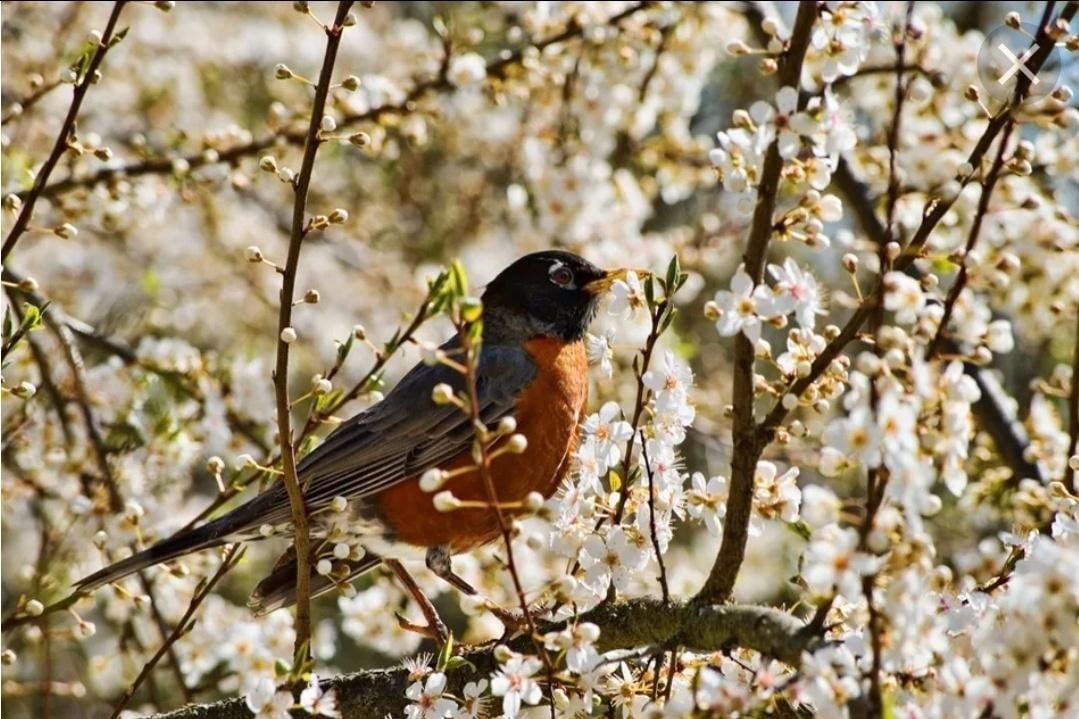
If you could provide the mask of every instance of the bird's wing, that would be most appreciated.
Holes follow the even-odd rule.
[[[344,422],[298,464],[298,473],[301,484],[306,487],[305,500],[309,512],[328,505],[337,495],[352,500],[363,498],[452,459],[470,448],[474,435],[469,416],[455,405],[436,405],[432,399],[432,389],[443,382],[460,392],[465,386],[464,377],[454,369],[443,365],[421,365],[413,368],[382,402]],[[480,415],[485,423],[490,424],[511,413],[521,392],[535,375],[536,367],[527,352],[516,346],[490,345],[482,348],[476,376]],[[261,521],[271,524],[286,521],[291,515],[283,487],[279,484],[272,490],[281,494],[281,498]],[[452,340],[442,347],[450,355],[459,346]]]

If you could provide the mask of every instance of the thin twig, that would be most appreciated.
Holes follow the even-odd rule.
[[[698,596],[704,601],[726,601],[731,595],[745,552],[752,505],[754,479],[757,463],[765,445],[756,429],[754,414],[754,381],[755,349],[752,342],[741,333],[734,341],[733,394],[733,452],[730,484],[721,547],[705,585]],[[773,228],[773,220],[783,162],[779,153],[778,137],[770,143],[765,157],[744,261],[745,271],[756,285],[763,280],[766,250]],[[800,88],[802,67],[817,15],[817,4],[812,0],[802,0],[799,5],[794,27],[778,75],[779,86]]]
[[[258,139],[221,150],[214,155],[202,151],[176,156],[153,157],[118,167],[107,167],[82,177],[69,177],[47,185],[42,189],[41,196],[50,197],[84,187],[91,187],[118,177],[130,177],[171,173],[178,159],[184,160],[191,169],[214,163],[234,164],[243,158],[256,155],[280,143],[299,144],[304,143],[305,135],[294,127],[283,127]],[[417,83],[400,102],[387,102],[360,112],[346,114],[338,124],[339,130],[364,123],[377,122],[384,117],[403,115],[413,111],[417,103],[431,93],[453,91],[455,87],[444,74],[440,73]],[[572,22],[564,30],[512,51],[505,51],[487,64],[486,74],[490,78],[501,79],[509,76],[512,69],[521,65],[534,49],[541,51],[550,45],[569,41],[583,35],[588,26]],[[605,22],[608,27],[618,28],[624,20],[653,5],[653,1],[637,2],[614,15]],[[15,193],[24,200],[25,193]]]
[[[159,649],[144,666],[134,681],[117,702],[110,719],[117,719],[141,685],[150,675],[158,663],[180,638],[192,628],[194,614],[219,581],[238,563],[246,548],[238,544],[228,546],[222,563],[213,575],[198,587],[181,619]]]
[[[58,77],[50,81],[45,82],[25,95],[23,98],[12,103],[8,110],[4,112],[0,118],[0,122],[6,124],[17,118],[23,117],[28,110],[46,95],[54,89],[62,84],[61,80]]]
[[[61,157],[68,148],[74,133],[78,113],[89,86],[94,83],[98,69],[112,44],[114,30],[126,0],[117,0],[113,7],[110,17],[96,49],[79,83],[75,86],[71,104],[50,154],[36,175],[32,186],[23,199],[23,203],[14,225],[4,241],[0,255],[0,262],[6,262],[9,254],[29,225],[36,202],[41,195],[51,174]]]
[[[908,0],[903,26],[895,31],[894,44],[896,55],[894,104],[892,121],[888,135],[889,168],[884,242],[878,242],[878,294],[873,305],[872,327],[874,335],[873,350],[878,356],[882,353],[878,339],[884,318],[884,277],[889,268],[889,245],[897,240],[895,223],[899,192],[898,160],[903,107],[906,96],[904,81],[906,50],[914,8],[914,0]],[[875,601],[876,574],[872,573],[862,578],[862,590],[866,599],[869,616],[868,626],[872,656],[869,673],[870,686],[868,699],[870,710],[874,715],[881,715],[883,708],[881,680],[883,654],[882,623],[884,618]],[[883,465],[866,469],[866,509],[859,535],[859,550],[868,552],[868,539],[878,511],[883,501],[885,488],[890,476],[887,468]],[[871,380],[870,399],[873,421],[878,423],[879,393],[876,383]]]
[[[827,345],[812,363],[810,373],[794,382],[786,393],[799,396],[822,375],[831,363],[856,336],[872,312],[871,303],[865,303],[856,310],[841,330],[839,335]],[[912,267],[928,238],[953,205],[960,193],[948,198],[940,198],[925,214],[921,224],[905,250],[894,262],[893,270],[904,272]],[[1017,90],[1024,91],[990,120],[982,135],[969,155],[967,161],[972,167],[978,167],[992,143],[1007,124],[1015,110],[1021,103],[1030,84],[1025,75],[1017,83]],[[1044,31],[1044,21],[1031,47],[1037,48],[1027,66],[1033,75],[1038,72],[1053,47],[1053,43]],[[778,401],[757,429],[764,441],[771,441],[776,430],[785,419],[789,411]],[[1069,2],[1059,17],[1069,23],[1079,8],[1079,3]],[[876,288],[871,294],[876,296]]]
[[[970,229],[957,277],[947,295],[939,325],[926,353],[927,358],[931,359],[937,356],[941,350],[946,330],[958,299],[968,280],[970,255],[978,241],[983,221],[988,212],[990,201],[1004,164],[1008,143],[1016,124],[1013,118],[1004,129],[996,156],[983,184],[975,216]]]
[[[310,578],[309,530],[307,512],[297,475],[295,454],[293,446],[288,383],[289,344],[281,336],[292,323],[293,299],[300,249],[310,227],[306,225],[306,204],[317,151],[322,142],[319,133],[332,80],[333,69],[346,17],[353,3],[349,0],[339,2],[333,25],[326,28],[327,41],[325,54],[314,96],[301,166],[294,185],[295,197],[288,253],[283,272],[278,325],[277,349],[274,376],[278,428],[283,471],[281,477],[288,493],[294,532],[293,537],[297,567],[296,590],[296,645],[294,668],[300,671],[306,665],[310,654],[311,625],[309,588]]]
[[[167,650],[170,665],[179,688],[186,702],[191,702],[193,698],[192,693],[183,674],[182,665],[173,643],[169,641],[170,633],[166,622],[157,604],[153,584],[147,577],[144,571],[139,571],[137,576],[144,591],[149,599],[149,607],[153,620],[159,631],[163,645]]]
[[[650,515],[649,520],[651,540],[655,551],[659,567],[658,580],[660,584],[663,601],[667,603],[670,599],[670,595],[663,555],[658,538],[656,521],[654,476],[647,450],[647,443],[642,441],[642,456],[648,482],[649,495],[648,500]]]
[[[1079,455],[1079,322],[1077,322],[1074,352],[1073,356],[1070,393],[1068,398],[1069,406],[1069,439],[1064,482],[1073,494],[1079,493],[1079,485],[1076,471],[1073,467],[1072,457]],[[1076,309],[1077,320],[1079,320],[1079,305]]]
[[[123,501],[108,458],[109,451],[100,432],[92,405],[85,369],[85,363],[70,328],[59,320],[49,312],[44,312],[43,318],[46,325],[53,333],[59,343],[71,373],[74,392],[73,400],[82,414],[87,434],[100,474],[100,479],[108,496],[110,509],[117,513],[123,508]]]
[[[477,434],[476,445],[479,450],[478,471],[483,483],[488,502],[493,509],[506,552],[506,565],[514,586],[520,608],[535,649],[543,661],[548,678],[548,691],[551,697],[551,708],[553,713],[554,671],[545,647],[539,638],[536,623],[527,600],[518,569],[513,549],[510,525],[505,516],[490,470],[490,457],[488,444]],[[464,376],[468,398],[468,411],[472,426],[478,430],[485,426],[481,417],[477,381],[478,352],[470,337],[471,326],[463,323],[457,328],[463,349]]]

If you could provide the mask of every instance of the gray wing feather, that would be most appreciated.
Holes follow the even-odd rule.
[[[410,371],[382,402],[344,422],[298,464],[300,483],[306,487],[305,500],[310,512],[328,505],[338,495],[350,500],[361,499],[450,460],[469,448],[474,435],[469,417],[454,405],[438,406],[431,399],[432,390],[438,383],[447,383],[459,392],[464,388],[464,378],[453,369],[442,365],[418,365]],[[520,393],[535,375],[536,368],[527,352],[517,347],[492,345],[483,348],[477,370],[477,389],[481,417],[488,425],[513,412]],[[284,488],[279,484],[269,491],[280,493],[280,499],[261,521],[272,524],[287,521],[291,515]],[[448,353],[457,348],[456,341],[452,340],[443,346]]]

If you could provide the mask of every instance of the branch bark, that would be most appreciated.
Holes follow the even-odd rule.
[[[43,193],[50,175],[69,146],[69,142],[75,130],[75,123],[84,98],[105,56],[112,44],[114,30],[126,0],[118,0],[114,5],[108,21],[94,54],[81,79],[74,89],[72,101],[51,152],[37,173],[33,185],[23,198],[23,205],[10,232],[4,241],[0,255],[0,262],[6,262],[9,254],[22,235],[28,228],[36,202]]]
[[[293,300],[298,262],[302,244],[311,227],[306,224],[306,205],[316,154],[322,140],[319,133],[332,80],[333,69],[345,21],[353,1],[343,0],[339,3],[333,24],[326,27],[327,41],[325,54],[314,96],[301,166],[295,182],[295,196],[290,239],[281,287],[276,360],[274,374],[279,440],[282,459],[282,479],[288,493],[292,516],[297,570],[296,637],[295,667],[303,666],[308,658],[311,632],[309,585],[310,576],[309,525],[302,491],[297,477],[295,453],[292,441],[291,406],[288,385],[289,342],[282,338],[287,328],[291,332]]]
[[[201,151],[177,157],[171,156],[154,157],[118,167],[104,168],[83,177],[69,177],[44,186],[39,196],[52,197],[83,187],[91,187],[115,178],[171,173],[177,159],[184,159],[190,168],[219,163],[234,164],[243,158],[256,155],[280,143],[299,144],[305,141],[305,135],[294,127],[280,129],[250,142],[222,150],[213,156]],[[353,127],[364,122],[377,122],[384,116],[404,115],[412,111],[416,104],[430,93],[452,90],[455,86],[441,73],[418,83],[398,102],[387,102],[364,111],[345,115],[339,124],[339,128]],[[501,54],[487,64],[486,75],[492,78],[504,78],[529,55],[533,49],[541,51],[551,45],[571,40],[584,34],[586,26],[572,22],[566,29],[536,41],[521,48]],[[646,0],[632,5],[609,18],[606,23],[610,27],[618,27],[623,21],[656,3]],[[25,201],[27,193],[15,193]]]
[[[798,665],[803,652],[812,650],[823,642],[818,629],[779,609],[736,604],[702,605],[691,603],[664,603],[655,599],[639,599],[599,606],[579,619],[597,624],[601,631],[598,648],[602,651],[650,646],[681,646],[693,651],[710,652],[735,647],[751,649],[793,665]],[[325,686],[336,691],[343,719],[380,719],[386,716],[402,716],[405,703],[405,691],[410,683],[406,668],[368,670],[340,676],[326,682]],[[153,719],[247,719],[252,716],[241,697],[210,704],[189,706],[170,713],[158,715]],[[488,646],[463,655],[476,669],[463,666],[447,672],[449,691],[458,691],[467,682],[489,674],[495,667],[493,647]],[[531,638],[522,635],[510,643],[512,649],[527,651],[531,650]]]
[[[733,374],[733,451],[730,486],[720,551],[699,597],[707,601],[725,601],[730,597],[745,553],[751,511],[755,469],[765,445],[756,429],[754,413],[754,385],[755,348],[748,338],[740,334],[735,337],[735,350]],[[756,285],[763,281],[765,255],[773,227],[773,219],[783,161],[779,154],[778,138],[770,144],[765,157],[744,262],[746,272]],[[801,71],[817,14],[817,4],[812,0],[802,0],[799,5],[794,28],[778,74],[778,86],[800,88]]]

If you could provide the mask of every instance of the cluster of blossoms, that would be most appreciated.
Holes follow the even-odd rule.
[[[566,2],[457,4],[426,20],[398,5],[357,6],[340,48],[309,205],[314,231],[302,250],[292,326],[274,332],[287,233],[273,231],[291,201],[322,43],[307,3],[244,7],[179,5],[169,14],[129,3],[120,24],[131,28],[106,58],[28,230],[4,265],[4,614],[34,619],[4,634],[5,712],[29,717],[43,704],[74,715],[123,694],[192,605],[198,621],[173,644],[131,707],[147,714],[195,697],[236,696],[260,719],[281,719],[297,708],[328,717],[348,712],[308,666],[298,695],[283,688],[296,637],[290,612],[253,617],[239,599],[283,549],[287,532],[268,526],[213,594],[199,594],[222,560],[211,551],[154,567],[53,613],[72,581],[277,478],[271,353],[279,337],[291,347],[294,375],[316,378],[292,399],[300,452],[349,411],[374,403],[414,360],[431,360],[447,326],[438,318],[404,335],[438,265],[458,255],[475,278],[490,278],[517,254],[557,245],[602,265],[676,269],[620,280],[586,340],[594,387],[567,478],[556,495],[513,521],[513,540],[454,558],[454,568],[480,595],[462,599],[416,562],[410,568],[465,642],[497,641],[505,630],[489,604],[516,608],[520,597],[505,568],[512,550],[527,603],[544,626],[532,644],[498,645],[481,673],[452,658],[408,658],[396,714],[431,719],[556,712],[560,716],[758,715],[794,709],[841,717],[878,698],[898,717],[1063,716],[1075,711],[1079,558],[1074,355],[1079,245],[1068,180],[1079,172],[1078,116],[1068,88],[1041,89],[1010,116],[1018,125],[971,156],[1001,110],[983,88],[977,60],[986,32],[960,29],[942,8],[920,2],[911,10],[868,2],[815,2],[807,35],[725,3]],[[69,104],[72,69],[58,59],[95,47],[72,28],[105,26],[106,6],[15,5],[4,9],[3,221],[6,238]],[[706,585],[720,539],[744,523],[749,546],[733,597],[792,618],[818,618],[825,642],[779,660],[727,641],[687,648],[635,645],[597,619],[613,600],[673,612]],[[377,570],[318,604],[311,650],[319,676],[364,663],[414,655],[424,641],[393,618],[416,611],[406,590]],[[327,576],[363,556],[350,500],[343,498],[315,520],[314,541],[334,556],[314,568]],[[770,155],[780,164],[763,254],[742,260]],[[731,510],[742,489],[731,455],[761,445],[748,473],[749,514]],[[731,393],[731,345],[752,346],[752,368]],[[905,51],[900,129],[894,136],[897,39]],[[801,46],[800,77],[761,90]],[[1075,47],[1068,23],[1050,28],[1059,50]],[[35,321],[29,298],[48,305],[57,327]],[[727,428],[747,414],[755,428],[750,441]],[[363,379],[349,407],[319,415]],[[762,83],[733,82],[757,67]],[[868,321],[846,333],[851,315]]]

